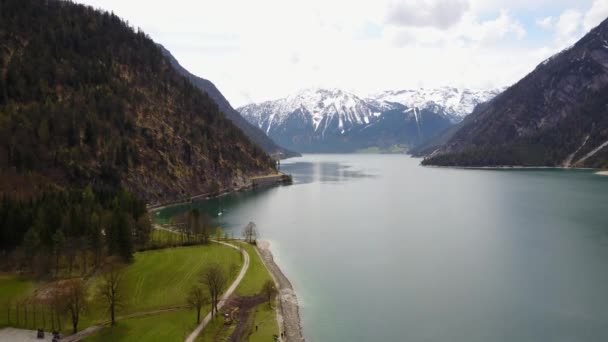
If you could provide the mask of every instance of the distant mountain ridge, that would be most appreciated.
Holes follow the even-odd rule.
[[[439,88],[427,88],[396,90],[390,90],[368,96],[367,100],[373,102],[398,103],[409,108],[416,108],[419,110],[428,110],[448,116],[455,123],[460,122],[475,109],[478,104],[489,101],[504,90],[503,88],[495,89],[478,89],[447,87],[441,87]]]
[[[460,128],[440,146],[427,150],[429,157],[422,163],[428,165],[465,166],[499,166],[504,165],[586,167],[608,168],[608,87],[608,18],[571,47],[542,62],[528,75],[464,120]]]
[[[168,58],[175,69],[181,74],[186,77],[199,89],[207,93],[218,106],[220,111],[224,113],[233,123],[245,133],[250,140],[262,148],[267,153],[274,156],[279,156],[283,158],[298,156],[299,154],[285,149],[279,146],[261,130],[248,122],[232,107],[228,101],[212,82],[197,76],[191,73],[183,67],[171,53],[163,46],[159,44],[164,55]]]
[[[339,89],[313,89],[304,90],[282,99],[255,104],[251,104],[237,109],[245,119],[262,130],[280,144],[294,150],[302,152],[350,152],[375,147],[386,150],[395,149],[402,151],[418,145],[431,138],[461,119],[469,108],[490,98],[499,91],[487,91],[479,92],[449,88],[442,88],[435,90],[409,90],[380,93],[366,98],[362,98],[350,92]]]

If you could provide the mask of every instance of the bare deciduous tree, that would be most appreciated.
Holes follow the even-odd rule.
[[[221,267],[218,263],[213,262],[208,265],[203,271],[201,278],[201,281],[207,288],[210,296],[212,308],[212,317],[218,310],[217,306],[219,301],[219,297],[227,282],[226,277]]]
[[[244,230],[243,235],[246,241],[251,244],[255,244],[256,243],[257,235],[257,230],[256,226],[254,222],[250,222],[245,226]]]
[[[55,319],[57,323],[57,330],[60,330],[62,326],[61,319],[65,312],[66,298],[65,294],[60,287],[54,287],[49,294],[49,298],[48,303],[51,314],[51,320],[53,329],[55,329]]]
[[[191,288],[188,294],[187,301],[190,306],[196,310],[197,314],[197,324],[200,323],[200,313],[203,306],[209,302],[209,300],[201,286],[195,286]]]
[[[70,316],[72,322],[73,332],[74,334],[77,333],[77,330],[80,319],[81,314],[85,311],[87,306],[86,295],[86,287],[84,282],[80,279],[76,279],[68,282],[64,284],[65,301],[66,309]]]
[[[125,297],[125,291],[123,286],[124,270],[124,266],[117,257],[110,257],[106,262],[103,268],[104,270],[101,283],[99,284],[98,291],[99,296],[105,304],[111,316],[111,324],[115,325],[115,318],[116,310],[124,305]]]
[[[273,281],[272,280],[268,280],[263,284],[262,291],[262,292],[266,297],[268,301],[269,305],[271,305],[271,301],[276,294],[277,290]]]

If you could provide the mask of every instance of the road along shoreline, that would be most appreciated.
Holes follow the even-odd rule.
[[[154,212],[168,208],[189,204],[198,201],[206,200],[220,197],[235,193],[249,191],[255,189],[275,186],[292,184],[292,179],[291,175],[280,172],[273,174],[260,176],[250,177],[246,183],[235,187],[229,188],[219,192],[210,192],[186,197],[163,203],[148,203],[147,208],[148,212]]]
[[[296,294],[291,283],[275,262],[270,247],[269,241],[258,240],[257,245],[257,250],[260,254],[262,260],[267,268],[270,272],[278,288],[280,313],[279,323],[281,332],[284,332],[284,340],[291,342],[305,341],[303,334],[299,312],[299,306]]]

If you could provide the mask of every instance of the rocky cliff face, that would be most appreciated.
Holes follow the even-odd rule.
[[[443,145],[433,151],[423,163],[433,165],[458,165],[473,166],[520,165],[607,167],[608,163],[608,106],[608,21],[604,21],[573,46],[541,63],[535,70],[464,120],[462,127]]]

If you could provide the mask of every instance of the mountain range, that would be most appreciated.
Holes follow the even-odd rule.
[[[422,163],[428,165],[459,166],[498,166],[511,165],[534,166],[590,167],[603,168],[608,167],[608,80],[608,18],[571,47],[544,61],[525,77],[483,106],[479,107],[454,130],[450,130],[440,143],[428,147],[423,153],[428,156]]]
[[[301,152],[351,152],[373,148],[388,151],[404,151],[423,143],[454,124],[459,122],[480,103],[487,101],[500,92],[500,90],[476,90],[445,87],[445,88],[387,91],[362,98],[350,92],[339,89],[307,89],[282,99],[255,104],[251,104],[237,109],[245,119],[262,130],[280,145]]]

